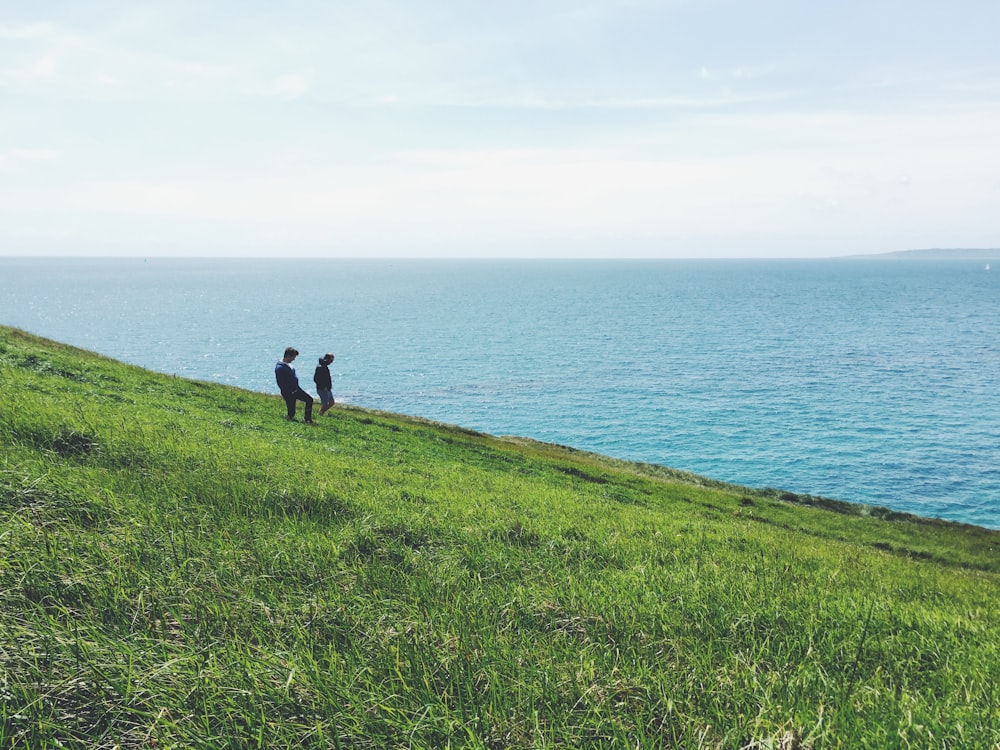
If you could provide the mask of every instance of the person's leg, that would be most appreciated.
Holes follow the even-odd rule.
[[[296,404],[296,399],[294,395],[292,396],[285,396],[284,399],[286,404],[287,412],[287,419],[292,420],[295,418]]]
[[[319,392],[319,394],[322,404],[318,414],[321,416],[327,412],[334,404],[334,399],[331,391],[324,390]]]
[[[300,389],[297,395],[298,399],[304,402],[305,406],[304,420],[307,422],[312,422],[312,410],[314,401],[311,395]]]

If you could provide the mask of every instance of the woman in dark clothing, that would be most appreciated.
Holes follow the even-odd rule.
[[[314,377],[314,382],[316,386],[318,395],[322,404],[318,414],[322,415],[335,404],[332,392],[332,379],[328,367],[334,360],[334,354],[328,353],[319,359],[319,363],[315,370]]]

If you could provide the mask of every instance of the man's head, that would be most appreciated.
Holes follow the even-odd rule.
[[[290,346],[285,349],[283,361],[290,362],[298,356],[299,352],[293,347]]]

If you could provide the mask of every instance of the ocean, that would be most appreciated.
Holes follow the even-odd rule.
[[[333,352],[334,391],[338,401],[438,420],[498,435],[519,435],[627,459],[655,463],[751,487],[773,487],[1000,529],[1000,265],[992,272],[979,260],[880,259],[780,260],[662,260],[656,261],[0,258],[0,322],[162,372],[276,394],[272,367],[287,344],[299,348],[298,372],[308,390],[317,357]]]

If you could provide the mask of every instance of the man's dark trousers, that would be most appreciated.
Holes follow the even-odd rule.
[[[282,394],[287,407],[287,418],[291,420],[295,418],[296,405],[296,401],[301,401],[305,403],[305,409],[304,418],[306,422],[312,421],[312,411],[314,400],[310,394],[299,388],[293,393],[287,394]]]

